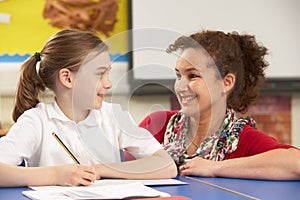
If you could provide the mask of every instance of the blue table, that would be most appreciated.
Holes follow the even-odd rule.
[[[243,197],[223,190],[204,184],[200,183],[197,181],[191,180],[184,177],[177,177],[177,179],[188,183],[190,183],[186,185],[166,186],[153,186],[153,189],[154,188],[161,191],[166,192],[173,196],[185,196],[192,199],[203,199],[207,200],[212,199],[235,200],[243,200],[248,199]],[[17,187],[15,188],[0,188],[0,200],[23,200],[27,200],[29,199],[24,196],[23,196],[21,192],[25,190],[31,190],[27,187]]]
[[[18,187],[14,188],[0,188],[0,200],[17,200],[21,199],[28,200],[28,198],[26,198],[26,197],[22,195],[22,191],[29,190],[31,190],[27,187]]]
[[[195,179],[204,183],[209,184],[213,187],[221,187],[228,191],[231,190],[242,195],[246,195],[251,197],[255,199],[262,199],[283,200],[285,199],[290,200],[300,200],[300,181],[275,181],[253,180],[242,179],[224,178],[210,178],[194,177],[190,177],[191,179]]]
[[[248,199],[244,197],[224,190],[210,186],[206,184],[200,183],[197,181],[193,180],[183,177],[177,177],[177,179],[188,183],[190,183],[186,185],[170,186],[156,186],[152,187],[163,192],[166,192],[173,196],[184,196],[190,198],[194,200],[201,199],[208,200],[212,199],[233,200],[240,199],[238,200],[243,200]]]
[[[190,177],[177,177],[177,179],[188,183],[190,183],[186,185],[166,186],[152,186],[156,189],[170,194],[173,196],[184,196],[190,198],[194,200],[201,199],[209,200],[210,199],[220,199],[224,200],[228,199],[232,200],[241,199],[270,199],[274,200],[279,199],[300,199],[300,181],[272,181],[250,180],[239,179],[221,178],[212,178]],[[20,200],[18,199],[29,200],[20,193],[25,190],[31,190],[27,187],[17,187],[15,188],[0,188],[0,200]]]

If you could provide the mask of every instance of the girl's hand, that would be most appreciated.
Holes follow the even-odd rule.
[[[217,162],[209,160],[200,157],[196,157],[187,162],[180,166],[179,171],[180,169],[180,175],[182,176],[191,175],[196,176],[211,177],[215,177],[214,172],[215,167],[217,166]]]
[[[53,174],[54,180],[54,184],[56,185],[71,186],[77,186],[81,185],[84,186],[88,186],[92,184],[96,179],[95,171],[94,167],[87,166],[76,164],[71,164],[69,165],[55,166],[54,175]]]

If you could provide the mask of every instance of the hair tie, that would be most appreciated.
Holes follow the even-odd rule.
[[[40,53],[39,52],[35,52],[34,56],[37,61],[41,61]]]

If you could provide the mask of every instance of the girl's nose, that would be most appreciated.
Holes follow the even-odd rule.
[[[111,80],[110,82],[109,76],[104,76],[103,79],[103,85],[105,89],[111,89],[112,85]]]

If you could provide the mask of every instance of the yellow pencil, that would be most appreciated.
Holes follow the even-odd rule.
[[[76,164],[80,164],[80,163],[76,158],[71,152],[64,144],[60,139],[55,133],[54,131],[52,134],[59,143],[64,149],[73,160]]]

